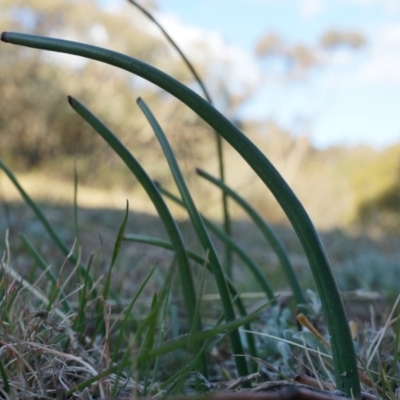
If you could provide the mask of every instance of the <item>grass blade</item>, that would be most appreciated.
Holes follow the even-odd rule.
[[[213,102],[209,93],[205,85],[200,76],[193,65],[180,48],[177,44],[152,14],[134,0],[127,0],[137,8],[158,27],[162,33],[169,43],[173,46],[180,56],[185,64],[188,68],[192,74],[194,78],[198,83],[205,97],[210,104],[214,103]]]
[[[249,256],[245,250],[241,247],[229,236],[221,229],[215,224],[208,219],[203,217],[206,227],[220,239],[227,246],[234,252],[249,269],[250,273],[252,273],[260,286],[262,291],[264,291],[267,297],[271,302],[272,306],[276,304],[276,298],[275,294],[266,277],[264,273],[258,264]]]
[[[162,311],[160,325],[160,329],[158,333],[157,344],[158,347],[161,346],[165,338],[166,330],[166,322],[168,313],[169,305],[169,300],[170,292],[167,292],[167,294],[166,298],[164,302],[164,306]],[[151,384],[151,388],[150,389],[157,384],[158,375],[160,370],[161,360],[161,358],[162,357],[158,356],[155,358]],[[194,363],[193,366],[195,365]]]
[[[190,327],[194,321],[193,318],[196,308],[196,298],[194,284],[182,236],[177,225],[163,199],[159,191],[153,182],[149,177],[143,168],[126,148],[108,128],[77,100],[68,96],[68,100],[73,109],[101,136],[122,160],[138,180],[147,193],[155,207],[163,223],[176,254],[183,296]],[[201,373],[207,377],[207,368],[205,356],[201,359],[202,364],[199,368]],[[201,331],[201,321],[197,321],[196,331]]]
[[[154,131],[159,141],[185,206],[188,212],[191,221],[205,252],[208,256],[221,299],[221,301],[226,321],[229,322],[235,320],[235,313],[225,277],[214,246],[209,236],[203,221],[197,209],[183,177],[171,147],[163,131],[152,113],[143,100],[139,98],[138,104],[148,120]],[[234,354],[244,354],[243,347],[238,330],[233,330],[231,334],[231,344]],[[241,357],[234,358],[239,376],[244,376],[248,375],[248,370],[246,360]]]
[[[79,303],[76,318],[74,322],[74,329],[79,331],[82,336],[84,333],[86,322],[86,311],[87,307],[88,299],[87,293],[93,290],[88,279],[90,275],[90,271],[92,266],[93,260],[93,252],[89,258],[86,269],[84,274],[78,271],[78,281],[80,285],[82,280],[83,280],[82,288],[79,292]],[[97,297],[96,295],[92,297]]]
[[[66,257],[75,265],[78,261],[76,257],[70,253],[70,251],[67,246],[63,241],[58,235],[54,229],[41,210],[25,191],[19,183],[15,176],[8,167],[7,167],[0,158],[0,167],[6,174],[10,180],[14,185],[27,205],[31,208],[42,225],[50,237],[65,257]],[[80,262],[78,267],[81,272],[85,273],[85,268]],[[89,276],[89,282],[93,285],[93,280],[91,276]]]
[[[85,381],[78,384],[73,388],[69,390],[65,393],[66,399],[76,391],[84,389],[93,383],[107,377],[112,374],[132,365],[133,363],[146,361],[149,357],[153,357],[167,353],[185,347],[191,342],[204,342],[215,337],[217,335],[223,334],[225,335],[234,330],[256,319],[263,308],[267,305],[263,305],[249,315],[243,318],[237,319],[231,322],[220,325],[212,329],[198,332],[194,335],[184,335],[176,339],[174,339],[164,343],[161,347],[154,348],[149,353],[141,353],[136,356],[134,360],[129,357],[118,365],[116,365],[101,372],[97,375],[88,379]]]
[[[244,209],[264,236],[276,254],[285,273],[294,295],[295,300],[297,305],[302,304],[307,304],[305,296],[290,260],[286,250],[283,244],[270,226],[251,205],[233,190],[220,180],[215,178],[206,172],[198,168],[196,170],[197,174],[220,188],[238,204]]]
[[[150,352],[154,346],[154,341],[156,332],[158,313],[154,313],[150,319],[149,322],[148,330],[147,330],[142,349],[146,352]],[[149,383],[150,370],[151,366],[151,358],[149,357],[144,364],[143,368],[145,369],[144,376],[144,395],[147,395]],[[154,311],[158,305],[157,293],[154,293],[151,308]]]
[[[205,97],[210,104],[213,104],[210,94],[200,76],[197,72],[193,65],[170,35],[166,31],[160,23],[156,20],[152,14],[134,0],[128,0],[136,7],[159,28],[162,33],[169,43],[173,46],[180,56],[185,64],[188,68],[199,85]],[[217,150],[217,154],[219,173],[220,178],[223,183],[225,180],[225,174],[223,150],[223,144],[221,136],[215,132]],[[230,218],[226,193],[222,191],[222,200],[224,223],[224,229],[227,235],[231,236],[231,220]],[[232,255],[229,246],[225,246],[225,268],[229,277],[232,278]]]
[[[0,375],[2,379],[2,383],[4,392],[7,394],[11,393],[10,392],[10,388],[11,388],[8,380],[8,376],[6,371],[0,358]]]
[[[259,283],[262,290],[266,293],[267,297],[270,299],[272,304],[276,304],[276,297],[269,283],[259,265],[255,263],[241,247],[229,236],[215,224],[205,217],[201,216],[203,220],[206,227],[212,232],[232,250],[242,261],[249,269]],[[160,192],[173,201],[183,207],[185,207],[184,203],[177,197],[161,186],[159,185]]]
[[[147,244],[171,250],[173,250],[173,247],[171,243],[162,239],[143,235],[128,234],[124,236],[124,240]],[[247,316],[247,313],[243,303],[238,293],[233,284],[227,276],[228,288],[230,292],[233,299],[234,304],[236,304],[238,310],[241,316],[243,317]],[[209,263],[208,259],[201,257],[200,255],[189,250],[187,250],[188,257],[201,266],[206,266],[208,270],[212,273],[212,269]],[[246,338],[248,347],[248,351],[251,356],[258,353],[257,352],[256,346],[254,341],[254,337],[251,333],[251,328],[246,328]],[[245,326],[250,326],[249,324]]]
[[[111,361],[116,362],[118,355],[119,351],[121,347],[123,336],[126,332],[126,328],[128,324],[128,319],[131,314],[132,309],[140,295],[143,291],[154,272],[156,267],[154,266],[150,271],[143,281],[140,285],[135,295],[132,299],[128,306],[124,311],[124,316],[119,332],[118,338],[116,342],[113,359]],[[173,250],[172,244],[170,249]]]
[[[73,202],[74,220],[74,224],[75,238],[77,243],[79,243],[79,235],[78,214],[78,179],[77,162],[76,155],[74,158],[74,168],[73,172],[74,180],[74,193]]]
[[[125,214],[123,220],[119,229],[117,237],[114,246],[111,262],[109,267],[107,276],[102,296],[107,301],[111,280],[111,276],[114,265],[117,258],[122,244],[125,231],[128,219],[129,211],[129,203],[127,200]]]
[[[46,262],[26,236],[25,234],[21,234],[21,239],[26,248],[33,259],[42,271],[44,271],[48,280],[54,285],[54,287],[58,284],[58,280],[53,272],[46,263]],[[65,293],[62,293],[63,297],[63,301],[59,303],[63,305],[65,311],[67,314],[72,312],[72,308],[69,303],[68,299],[66,297]]]
[[[287,216],[301,242],[310,265],[323,308],[331,340],[336,385],[338,390],[342,390],[347,397],[361,398],[361,390],[357,367],[357,361],[349,325],[340,293],[326,254],[316,230],[303,206],[290,187],[272,164],[256,145],[226,118],[200,96],[187,87],[161,71],[145,63],[123,54],[98,47],[75,42],[24,34],[8,32],[2,32],[1,41],[34,48],[72,54],[104,62],[129,71],[151,82],[170,93],[189,107],[232,145],[271,191]]]

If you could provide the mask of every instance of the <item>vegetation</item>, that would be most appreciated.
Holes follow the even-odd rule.
[[[221,381],[222,389],[258,390],[265,380],[285,380],[279,389],[282,397],[315,395],[335,398],[343,393],[346,397],[361,398],[361,389],[382,397],[395,397],[398,350],[397,301],[380,328],[357,329],[350,324],[331,267],[315,228],[301,203],[266,155],[234,125],[205,100],[183,84],[192,82],[188,71],[177,74],[179,81],[158,69],[125,54],[71,41],[52,39],[37,33],[68,31],[68,23],[58,24],[59,10],[45,5],[42,11],[54,18],[38,18],[32,26],[34,35],[4,32],[1,41],[33,48],[77,55],[124,69],[155,84],[185,104],[197,114],[195,117],[169,97],[165,109],[165,95],[124,74],[115,80],[117,87],[128,95],[133,88],[150,99],[149,105],[140,98],[137,101],[144,118],[124,118],[127,104],[111,107],[107,93],[100,90],[93,101],[93,86],[86,81],[60,87],[80,98],[67,97],[77,117],[59,111],[65,108],[59,101],[60,96],[44,93],[44,101],[24,95],[27,101],[18,115],[33,115],[38,107],[43,110],[41,125],[33,124],[29,135],[26,135],[27,127],[16,122],[1,167],[52,241],[52,245],[65,259],[60,268],[53,269],[25,234],[20,239],[35,268],[23,276],[12,266],[8,232],[1,266],[0,375],[2,396],[6,398],[99,398],[211,393],[215,391],[214,381]],[[217,141],[221,180],[199,169],[195,171],[215,185],[215,192],[223,191],[225,232],[200,212],[201,202],[194,201],[198,192],[192,185],[196,172],[188,172],[194,163],[209,164],[210,141],[221,135],[233,148],[225,151],[232,157],[234,148],[244,161],[241,163],[262,179],[293,228],[298,245],[302,248],[311,269],[314,291],[306,290],[279,234],[238,193],[225,184],[221,141]],[[153,232],[153,237],[129,233],[129,203],[121,218],[113,245],[107,252],[109,260],[105,265],[92,253],[85,259],[82,256],[84,241],[81,239],[78,203],[78,179],[94,169],[108,185],[129,185],[132,174],[156,210],[161,224]],[[26,167],[48,168],[55,156],[62,175],[63,166],[78,151],[84,156],[84,168],[74,172],[73,246],[65,244],[69,236],[67,218],[59,232],[6,164],[21,172]],[[281,138],[282,158],[295,159],[296,166],[286,163],[289,180],[298,168],[314,180],[315,165],[321,165],[333,176],[344,168],[350,171],[349,184],[355,187],[364,179],[352,162],[364,159],[362,154],[340,151],[322,155],[313,149],[305,139],[296,140],[276,129]],[[248,214],[262,232],[276,258],[281,277],[292,289],[294,300],[288,307],[275,294],[268,274],[251,253],[251,247],[242,248],[232,233],[237,223],[230,223],[226,200],[228,195],[236,201],[235,216]],[[15,59],[9,53],[2,53],[2,62],[9,67],[4,80],[9,103],[22,84],[32,81],[32,94],[44,92],[43,74],[55,77],[58,74],[70,75],[71,67],[96,82],[111,72],[88,61],[70,66],[69,69],[45,60],[48,53],[29,53],[36,63],[35,75],[13,77]],[[357,218],[364,223],[370,209],[378,207],[391,213],[396,209],[398,168],[381,189],[353,201],[357,206],[346,210],[348,220]],[[124,240],[143,243],[173,251],[160,266],[154,262],[141,271],[123,255]],[[250,276],[263,292],[259,307],[250,307],[242,293],[238,272],[246,281]],[[347,41],[356,49],[364,40],[355,34],[339,35],[336,31],[324,36],[321,45],[332,47]],[[140,131],[143,131],[147,119],[161,147],[164,162],[159,161],[161,152],[146,152],[152,138],[140,143]],[[189,218],[185,225],[179,224],[165,198],[171,199],[186,211]],[[284,53],[298,59],[302,70],[314,64],[304,49]],[[41,139],[49,129],[59,128],[53,139],[42,147]],[[86,130],[89,124],[106,144],[93,144],[95,140]],[[139,131],[139,138],[136,137],[142,147],[127,146],[132,139],[129,130]],[[110,122],[111,129],[91,111],[83,103],[90,102],[99,114]],[[112,167],[122,160],[128,172],[114,174]],[[172,119],[162,111],[157,117],[151,110],[180,110]],[[225,245],[226,265],[221,262],[220,249],[215,236]],[[266,40],[257,48],[261,57],[269,52]],[[212,307],[204,307],[207,296],[218,293]],[[80,28],[89,37],[93,25],[89,30],[83,19]],[[73,12],[72,4],[66,2],[63,16]],[[175,138],[163,132],[180,126]],[[15,111],[8,105],[6,128]],[[158,174],[146,167],[157,159]],[[168,190],[174,181],[180,197]],[[330,159],[341,160],[338,166],[330,169]],[[243,264],[239,269],[231,254],[237,255]],[[257,131],[263,125],[245,121]],[[224,360],[224,353],[234,360],[234,366]],[[173,74],[174,62],[164,69]],[[18,58],[24,58],[24,50],[16,50]],[[182,124],[196,135],[181,131]],[[15,10],[7,7],[11,19]],[[193,147],[182,144],[187,138]],[[299,373],[306,367],[308,376]],[[161,185],[152,179],[161,177]],[[225,389],[222,381],[231,381]],[[117,136],[112,131],[127,132]]]

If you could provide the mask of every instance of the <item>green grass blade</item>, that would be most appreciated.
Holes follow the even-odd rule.
[[[175,350],[186,346],[189,342],[194,341],[199,341],[211,339],[217,335],[222,334],[226,334],[254,320],[258,315],[261,310],[265,308],[268,303],[266,303],[258,308],[257,310],[250,314],[245,317],[241,318],[235,320],[216,327],[212,329],[199,332],[194,335],[189,335],[191,334],[184,335],[177,339],[166,342],[162,346],[151,351],[152,355],[164,354],[167,352]]]
[[[127,201],[126,205],[125,214],[117,235],[116,241],[115,242],[111,261],[106,279],[105,285],[103,291],[103,295],[102,293],[103,298],[107,300],[110,286],[111,282],[111,278],[112,272],[122,244],[128,219],[129,213],[129,202]]]
[[[186,56],[177,44],[158,21],[154,17],[154,16],[134,0],[128,0],[134,5],[158,27],[167,40],[175,49],[193,75],[194,78],[198,83],[205,97],[210,104],[213,104],[211,97],[204,83],[191,62]],[[222,182],[225,182],[225,173],[222,138],[217,133],[215,134],[216,140],[219,175]],[[224,221],[224,229],[227,235],[231,236],[231,222],[226,194],[223,191],[222,196],[222,201]],[[225,268],[229,277],[232,278],[232,255],[229,246],[225,246]]]
[[[184,335],[176,339],[174,339],[164,343],[161,347],[154,348],[150,352],[138,354],[133,360],[129,357],[119,364],[105,370],[104,370],[97,375],[88,379],[85,381],[78,384],[73,388],[69,390],[64,394],[67,399],[70,396],[76,391],[84,389],[93,383],[99,380],[107,377],[111,374],[116,373],[124,368],[131,366],[134,363],[146,361],[150,357],[166,354],[169,352],[180,349],[186,346],[191,342],[204,342],[215,337],[217,335],[223,334],[225,335],[234,330],[239,328],[247,323],[249,323],[258,317],[259,313],[265,308],[266,304],[261,306],[255,311],[243,318],[237,319],[231,322],[221,325],[209,330],[199,331],[194,335]]]
[[[201,348],[195,352],[191,349],[196,349],[196,343],[193,343],[191,339],[196,332],[190,329],[189,335],[190,339],[187,348],[189,351],[185,354],[183,362],[183,369],[181,369],[181,374],[179,379],[175,383],[175,387],[171,394],[179,394],[183,392],[183,388],[187,374],[191,372],[194,364],[190,361],[194,361],[206,353],[205,351],[207,342],[204,343]],[[204,287],[206,272],[206,262],[202,266],[201,277],[200,277],[198,297],[199,299],[197,306],[195,318],[200,318],[200,305],[201,301],[204,291]],[[201,392],[201,383],[199,377],[196,377],[195,382],[196,392]]]
[[[33,245],[26,236],[25,234],[21,234],[21,239],[23,243],[27,249],[32,258],[36,263],[39,267],[45,274],[48,280],[55,286],[58,284],[58,280],[54,273],[49,267],[46,262]],[[67,299],[65,293],[62,293],[63,297],[63,301],[59,302],[63,305],[64,310],[67,314],[72,312],[72,308]]]
[[[165,337],[166,329],[166,323],[168,314],[169,306],[169,299],[170,293],[168,290],[166,298],[164,302],[164,306],[162,312],[160,324],[160,329],[158,334],[157,343],[157,347],[161,346],[164,341]],[[153,374],[151,383],[151,387],[152,387],[157,384],[161,362],[161,357],[157,356],[155,359],[154,363]],[[197,360],[197,362],[200,362],[200,360]]]
[[[262,290],[266,293],[267,297],[271,300],[272,304],[276,304],[276,297],[265,275],[258,264],[256,264],[240,246],[229,236],[215,224],[205,217],[201,216],[203,220],[206,227],[211,231],[233,251],[242,261],[249,269],[259,283]],[[185,207],[184,203],[180,199],[164,188],[159,185],[160,192],[180,206]]]
[[[158,316],[164,302],[170,297],[170,292],[171,284],[174,274],[175,270],[173,267],[172,263],[167,274],[161,291],[158,297],[158,302],[150,310],[143,321],[137,328],[135,332],[135,337],[138,344],[142,334],[148,327],[153,317],[156,315]],[[142,351],[140,347],[138,352]]]
[[[52,284],[56,285],[57,283],[57,278],[56,276],[50,268],[49,270],[47,263],[29,240],[25,234],[21,234],[21,239],[24,245],[27,249],[29,253],[32,258],[37,264],[41,270],[46,272],[45,273],[47,278]]]
[[[92,288],[88,279],[93,261],[93,252],[89,258],[87,266],[85,269],[84,273],[78,271],[78,281],[80,285],[82,280],[84,281],[82,286],[82,290],[79,291],[79,303],[78,307],[77,316],[74,322],[74,329],[80,333],[80,335],[83,335],[85,330],[86,320],[87,298],[87,294]]]
[[[157,324],[159,313],[163,304],[168,300],[172,280],[175,269],[171,267],[168,273],[160,295],[154,294],[150,310],[143,320],[134,330],[135,334],[132,343],[134,347],[138,347],[134,360],[129,363],[131,367],[127,375],[131,376],[135,369],[138,381],[142,382],[146,379],[145,389],[145,393],[147,393],[148,380],[153,356],[148,354],[153,347],[154,342],[155,328]],[[118,381],[122,373],[126,361],[132,360],[131,352],[125,350],[122,356],[122,361],[119,357],[119,367],[117,375],[117,379],[113,386],[111,397],[115,398],[119,386]],[[138,293],[131,305],[124,312],[125,316],[123,322],[129,322],[131,308],[139,295]],[[155,270],[155,266],[148,276],[145,283],[141,285],[141,291],[144,287]],[[129,338],[129,329],[126,333],[127,324],[123,328],[118,330],[127,334]],[[130,338],[125,342],[131,342]],[[143,332],[145,337],[142,341]],[[121,334],[118,339],[121,340]],[[141,354],[145,356],[140,357]]]
[[[123,235],[124,235],[128,219],[129,211],[129,203],[127,200],[126,206],[125,213],[117,235],[115,241],[112,255],[111,260],[105,280],[104,286],[102,292],[102,298],[106,301],[109,297],[112,277],[112,273],[114,269],[115,263],[119,253],[123,240]],[[100,317],[96,324],[96,333],[98,334],[105,335],[105,323],[104,318]],[[97,315],[101,316],[103,312],[103,306],[102,302],[98,302],[97,309]]]
[[[202,92],[203,92],[204,96],[211,105],[213,102],[209,93],[205,85],[200,76],[197,72],[194,66],[186,56],[177,44],[152,14],[134,0],[127,0],[137,8],[158,27],[162,33],[169,43],[173,46],[180,56],[186,65],[201,88]]]
[[[229,236],[221,229],[215,224],[208,219],[203,217],[206,227],[213,233],[235,253],[248,268],[250,272],[254,275],[262,291],[264,291],[267,297],[271,302],[274,306],[276,303],[276,296],[265,275],[260,266],[249,256],[245,250],[241,247]]]
[[[139,98],[138,104],[148,120],[154,131],[159,141],[181,196],[189,215],[190,219],[204,250],[208,255],[220,296],[225,316],[227,322],[235,320],[235,313],[225,277],[214,246],[208,234],[203,221],[196,207],[179,167],[170,145],[163,131],[152,113],[143,100]],[[231,346],[235,354],[244,354],[241,340],[239,332],[234,330],[231,334]],[[235,362],[239,376],[244,376],[248,375],[247,363],[245,359],[241,357],[236,357]]]
[[[168,241],[164,239],[156,237],[146,235],[134,234],[124,234],[124,240],[127,241],[146,244],[174,251],[173,245]],[[186,250],[188,257],[199,265],[206,265],[210,272],[212,272],[212,268],[206,258],[190,250]]]
[[[128,234],[124,236],[124,240],[156,246],[166,249],[173,250],[173,247],[171,243],[163,239],[153,237],[145,235]],[[247,313],[243,303],[234,286],[228,277],[227,280],[228,288],[240,314],[244,318],[247,314]],[[187,250],[188,257],[201,266],[206,266],[208,270],[212,273],[212,269],[207,259],[202,257],[198,254],[193,252],[194,251]],[[246,331],[246,336],[248,347],[248,351],[250,355],[257,354],[257,351],[253,335],[251,334],[251,330],[246,327],[247,333]],[[245,326],[251,326],[249,324]]]
[[[340,293],[326,254],[316,230],[303,206],[290,187],[265,155],[236,127],[225,117],[200,96],[187,87],[161,71],[145,63],[123,54],[94,46],[63,40],[10,32],[2,32],[1,41],[23,46],[77,55],[107,63],[131,72],[153,83],[173,95],[189,107],[223,137],[226,141],[232,145],[272,192],[287,216],[301,242],[309,262],[323,308],[331,340],[336,385],[338,390],[342,390],[346,396],[360,399],[361,391],[355,352],[349,325]]]
[[[119,332],[118,338],[115,345],[114,355],[113,356],[112,361],[115,362],[117,361],[119,351],[123,342],[123,335],[126,334],[126,330],[133,307],[140,295],[143,291],[155,270],[156,266],[154,266],[150,271],[146,277],[142,282],[136,292],[128,306],[124,311],[124,316]],[[173,250],[172,244],[171,249]]]
[[[289,282],[292,289],[295,300],[298,305],[307,303],[306,299],[298,278],[290,261],[287,251],[277,235],[269,225],[250,204],[237,193],[220,180],[215,178],[206,172],[198,168],[195,170],[199,175],[220,188],[238,204],[243,208],[259,229],[277,256]]]
[[[114,265],[120,250],[123,240],[123,236],[124,236],[128,220],[129,212],[129,204],[128,200],[127,200],[124,218],[120,227],[114,247],[112,256],[111,265]]]
[[[156,331],[157,321],[158,317],[158,313],[154,313],[152,317],[149,321],[149,325],[147,330],[142,349],[146,352],[150,352],[154,346],[154,342]],[[146,396],[148,391],[150,371],[151,365],[151,358],[149,357],[146,361],[144,365],[145,372],[144,375],[144,391],[145,389],[144,395]],[[154,310],[157,308],[158,302],[157,297],[157,293],[154,293],[152,301],[151,309]]]
[[[77,164],[76,155],[74,158],[74,171],[73,169],[74,175],[74,195],[73,200],[74,220],[74,224],[75,238],[77,243],[79,243],[79,235],[78,214],[78,179]]]
[[[26,204],[32,209],[37,217],[44,227],[51,238],[64,255],[64,256],[68,256],[70,252],[68,248],[56,232],[53,227],[49,222],[40,209],[32,199],[27,194],[19,183],[14,175],[8,167],[0,159],[0,167],[6,174],[11,181],[17,189],[21,195]]]
[[[167,40],[175,49],[193,75],[194,78],[198,83],[205,97],[210,104],[213,104],[211,97],[204,83],[191,62],[186,56],[177,44],[158,21],[153,16],[153,15],[135,1],[133,0],[128,0],[134,5],[158,27]],[[221,181],[225,182],[225,174],[223,150],[223,145],[221,137],[216,132],[215,136],[216,138],[217,154],[219,174]],[[224,191],[222,194],[222,201],[224,221],[224,229],[227,235],[231,235],[231,221],[229,213],[227,197]],[[232,278],[232,257],[230,249],[227,245],[225,248],[225,268],[229,277]]]
[[[7,373],[0,358],[0,375],[2,379],[2,387],[3,385],[2,391],[3,389],[5,393],[9,394],[10,392],[11,386],[10,386]]]
[[[12,320],[9,315],[9,312],[18,296],[20,291],[24,286],[23,285],[24,278],[20,277],[18,284],[15,289],[11,292],[11,296],[5,298],[6,302],[2,305],[1,310],[1,314],[0,321],[6,320],[7,321],[7,325],[13,328]],[[6,294],[7,292],[7,288],[4,288],[5,292]]]
[[[42,225],[50,237],[65,257],[68,257],[72,264],[77,264],[77,259],[74,255],[70,254],[70,251],[67,246],[63,241],[58,235],[54,229],[41,210],[25,191],[19,183],[15,176],[8,167],[7,167],[0,158],[0,167],[6,174],[10,180],[14,185],[27,205],[31,208]],[[85,267],[79,263],[79,270],[84,271]],[[89,279],[90,283],[93,284],[93,280],[91,276]]]
[[[75,99],[69,97],[68,99],[71,106],[87,123],[93,127],[98,134],[102,137],[121,159],[138,180],[147,193],[155,207],[163,223],[176,254],[183,296],[187,314],[190,326],[192,326],[194,313],[196,308],[196,298],[194,285],[189,263],[181,234],[177,225],[163,199],[158,189],[143,168],[126,148],[110,130],[85,107]],[[207,371],[206,360],[203,356],[201,366],[199,366],[200,372],[207,377]],[[201,330],[201,321],[197,322],[196,330]]]

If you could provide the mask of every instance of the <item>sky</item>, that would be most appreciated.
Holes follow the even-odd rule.
[[[395,0],[166,0],[157,0],[158,8],[156,17],[192,60],[206,58],[221,67],[215,74],[221,74],[231,83],[230,88],[235,93],[250,87],[253,91],[252,99],[239,111],[244,118],[273,119],[283,127],[299,134],[308,134],[315,147],[324,148],[333,145],[352,146],[365,143],[380,149],[400,141],[400,2]],[[355,51],[343,48],[331,52],[318,50],[321,62],[319,66],[301,79],[293,80],[284,79],[282,74],[274,72],[270,65],[257,59],[254,52],[258,39],[267,32],[275,32],[289,45],[302,44],[317,50],[320,37],[330,29],[359,31],[368,41],[363,48]]]

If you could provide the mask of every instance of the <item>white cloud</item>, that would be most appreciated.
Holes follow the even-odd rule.
[[[316,16],[326,9],[326,1],[322,0],[303,0],[298,3],[299,9],[301,16],[305,19],[310,19]]]
[[[372,39],[370,54],[368,61],[360,68],[359,74],[359,80],[364,83],[391,84],[400,84],[400,24],[395,24],[387,25],[380,30]]]
[[[399,46],[400,44],[400,23],[396,24],[389,25],[383,28],[381,32],[380,37],[381,40],[389,45]]]
[[[388,14],[395,12],[399,10],[400,4],[398,0],[346,0],[347,2],[352,3],[357,3],[361,5],[368,5],[376,3],[377,4],[381,6],[383,6],[383,8]]]
[[[357,55],[357,54],[345,49],[336,51],[332,54],[328,54],[326,62],[331,67],[330,72],[323,80],[323,83],[335,91],[352,87],[364,87],[367,85],[400,85],[400,23],[396,24],[387,24],[378,29],[367,37],[367,48]]]
[[[207,66],[212,66],[212,70],[214,77],[222,77],[227,82],[233,85],[232,89],[240,91],[239,87],[253,87],[259,83],[261,79],[261,72],[254,56],[252,53],[241,48],[227,43],[219,32],[215,31],[207,31],[200,28],[182,23],[175,15],[161,13],[155,16],[164,28],[191,61]]]

